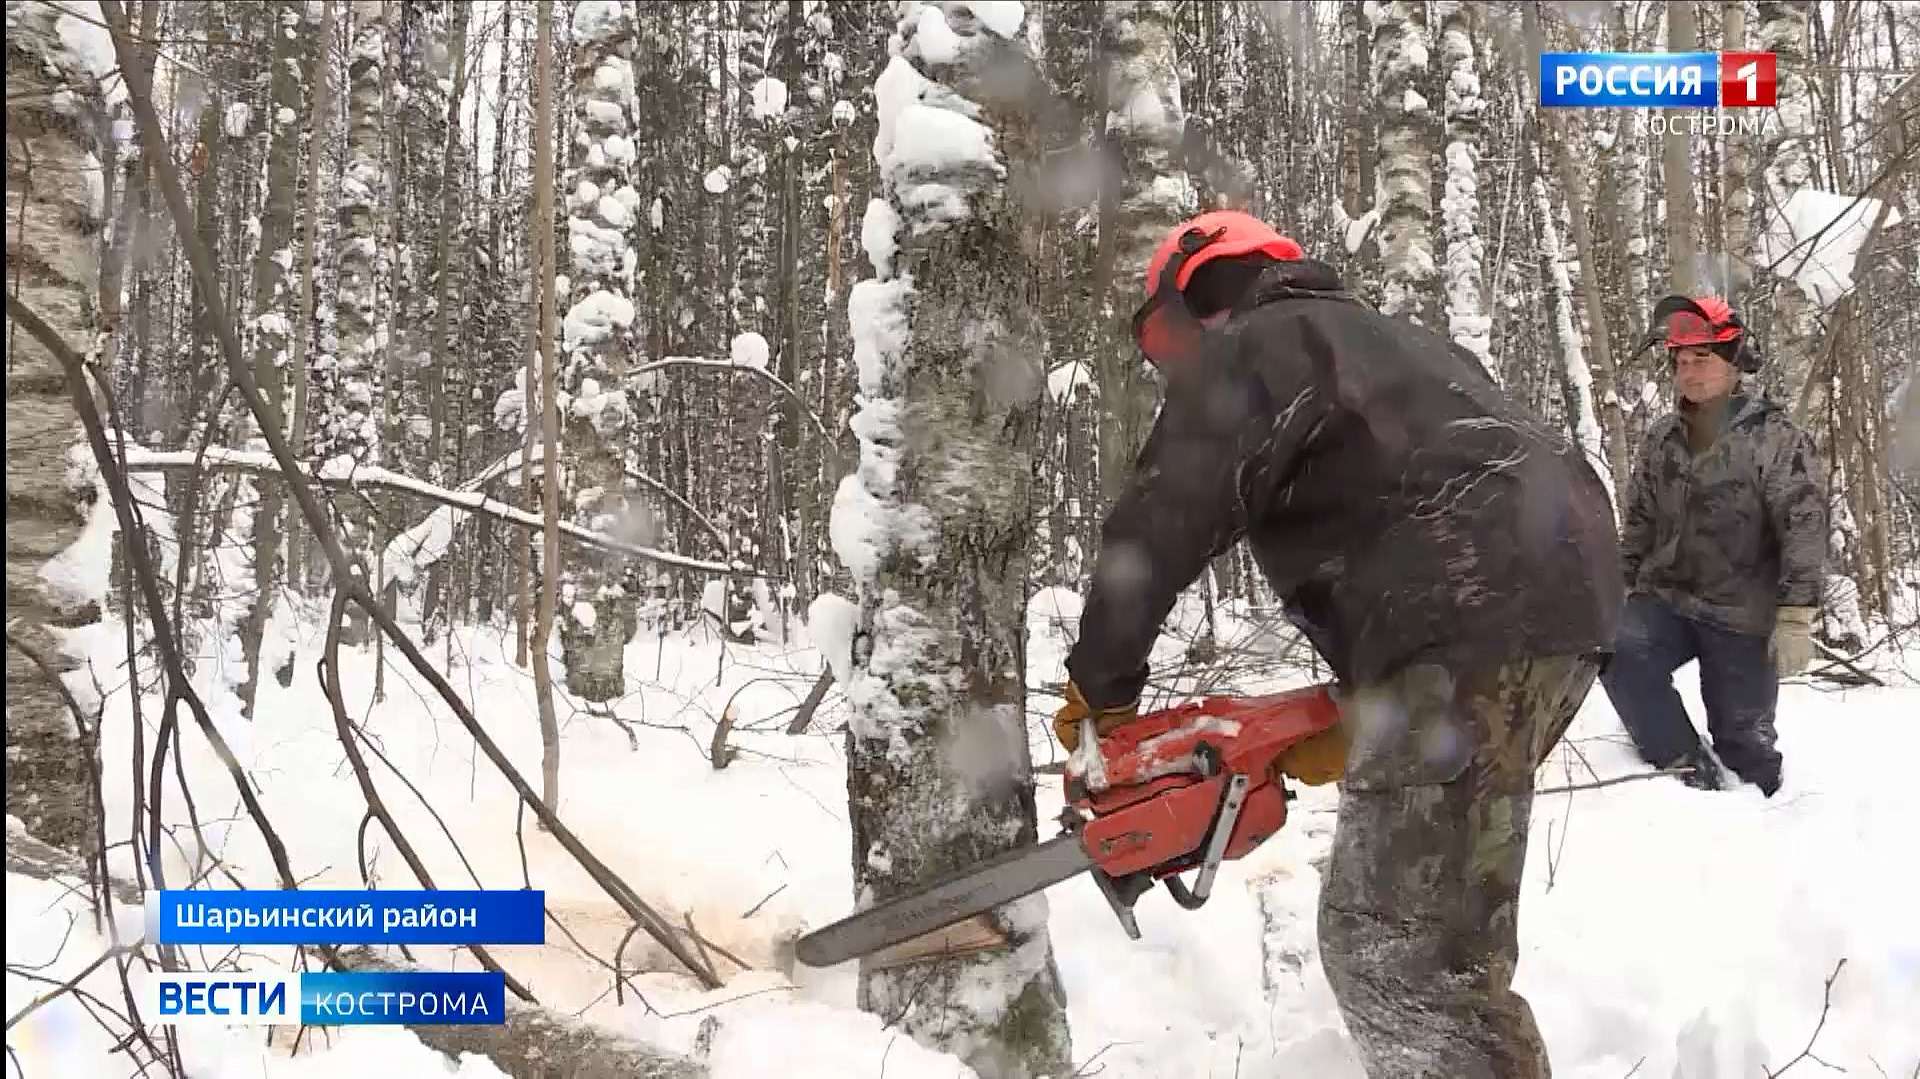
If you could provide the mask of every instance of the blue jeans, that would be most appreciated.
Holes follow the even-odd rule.
[[[1700,750],[1700,739],[1671,680],[1672,672],[1690,660],[1699,659],[1702,694],[1715,754],[1742,779],[1766,787],[1778,782],[1782,757],[1775,749],[1775,713],[1778,685],[1768,637],[1737,633],[1680,615],[1670,605],[1653,596],[1637,594],[1629,598],[1621,622],[1615,654],[1600,680],[1644,760],[1658,767],[1672,766]]]

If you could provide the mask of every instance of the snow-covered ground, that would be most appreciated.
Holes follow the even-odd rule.
[[[1824,982],[1844,958],[1814,1054],[1854,1075],[1915,1076],[1920,1060],[1920,924],[1911,913],[1920,882],[1912,835],[1920,805],[1911,771],[1920,755],[1920,688],[1833,691],[1787,686],[1780,723],[1788,786],[1771,802],[1750,788],[1703,794],[1666,778],[1539,798],[1523,903],[1520,976],[1561,1076],[1755,1076],[1795,1058],[1821,1021]],[[550,1007],[680,1052],[702,1051],[715,1076],[769,1075],[769,1053],[784,1076],[969,1075],[958,1061],[918,1046],[853,1007],[853,971],[795,968],[786,950],[793,935],[850,910],[849,847],[837,696],[803,736],[782,733],[820,663],[808,647],[739,648],[697,630],[635,640],[627,655],[632,692],[616,709],[631,731],[563,703],[562,817],[648,900],[757,969],[716,961],[728,984],[709,994],[675,973],[640,974],[617,1004],[606,971],[554,930],[546,947],[498,947],[498,958]],[[1076,1062],[1108,1076],[1361,1076],[1319,964],[1314,932],[1318,869],[1334,830],[1336,795],[1305,790],[1284,833],[1227,872],[1206,909],[1186,913],[1160,891],[1140,902],[1141,942],[1128,942],[1091,882],[1072,880],[1047,892],[1054,946],[1070,1004]],[[315,680],[318,628],[298,621],[270,629],[270,639],[301,638],[301,661],[288,688],[265,677],[256,721],[237,715],[238,643],[202,642],[197,678],[309,886],[359,887],[355,838],[364,808]],[[348,652],[342,669],[354,717],[445,820],[484,886],[521,886],[512,795],[459,725],[406,670],[389,669],[385,702],[371,705],[372,652]],[[350,1028],[305,1041],[299,1055],[240,1028],[185,1033],[182,1052],[194,1075],[495,1075],[486,1060],[447,1061],[402,1029]],[[532,679],[511,663],[511,639],[498,629],[465,630],[430,650],[525,775],[539,775]],[[63,980],[105,950],[79,896],[58,885],[7,875],[7,960]],[[77,1001],[63,998],[7,1030],[26,1076],[110,1075],[132,1070]],[[627,923],[552,840],[527,823],[526,870],[582,947],[610,957]],[[227,868],[251,886],[273,886],[272,867],[203,738],[189,732],[186,765],[205,833]],[[1540,775],[1542,788],[1641,770],[1598,690],[1569,736],[1586,763],[1566,749]],[[107,622],[75,638],[108,691],[103,752],[111,777],[128,773],[130,722],[118,623]],[[444,887],[473,881],[421,802],[376,759],[370,762],[386,799]],[[1031,669],[1036,686],[1058,680],[1073,598],[1050,590],[1034,604]],[[370,871],[385,888],[413,885],[392,843],[370,830]],[[731,700],[738,756],[722,771],[705,759],[716,723]],[[204,870],[189,828],[177,828],[167,869],[173,883]],[[1043,722],[1054,701],[1036,691],[1029,705],[1036,760],[1058,759]],[[128,833],[129,792],[122,781],[108,785],[109,837]],[[636,937],[622,965],[670,971],[672,964]],[[47,986],[8,974],[9,1017]],[[122,999],[110,966],[83,983],[103,1002]],[[470,956],[415,949],[421,961],[473,969]],[[1058,812],[1059,779],[1042,776],[1040,812]],[[286,949],[257,949],[255,966],[284,966]],[[184,824],[184,808],[171,781],[165,819]],[[125,845],[114,850],[116,872],[132,877]],[[207,966],[223,958],[210,948],[189,960]],[[1697,713],[1691,668],[1680,678]],[[139,935],[137,911],[121,932]]]

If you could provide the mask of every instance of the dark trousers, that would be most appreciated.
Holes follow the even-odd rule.
[[[1331,859],[1320,895],[1318,929],[1325,972],[1369,1079],[1549,1079],[1548,1055],[1527,1001],[1511,988],[1519,957],[1517,929],[1535,770],[1557,744],[1593,684],[1597,663],[1586,656],[1519,660],[1489,671],[1455,672],[1436,666],[1413,666],[1376,685],[1356,687],[1340,704],[1351,741]]]
[[[1775,749],[1775,709],[1778,685],[1768,637],[1737,633],[1681,615],[1665,602],[1649,595],[1634,595],[1625,606],[1614,657],[1600,678],[1610,699],[1644,759],[1659,768],[1674,765],[1698,751],[1701,742],[1670,676],[1689,660],[1699,659],[1702,694],[1715,754],[1742,779],[1764,785],[1780,776],[1781,756]]]

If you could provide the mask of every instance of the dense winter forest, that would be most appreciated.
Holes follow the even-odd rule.
[[[573,978],[638,999],[640,971],[702,992],[792,973],[789,924],[759,952],[693,926],[702,886],[650,862],[665,839],[620,839],[687,806],[592,796],[790,764],[811,753],[838,759],[820,798],[839,903],[900,888],[1037,835],[1031,767],[1047,764],[1058,655],[1035,651],[1037,598],[1072,616],[1109,507],[1154,419],[1158,388],[1129,333],[1148,255],[1170,225],[1207,207],[1248,209],[1335,266],[1364,300],[1466,347],[1510,394],[1575,439],[1614,491],[1672,398],[1664,351],[1644,347],[1650,305],[1667,292],[1729,296],[1767,357],[1757,380],[1813,434],[1827,463],[1834,528],[1821,638],[1829,681],[1875,683],[1920,609],[1920,6],[1883,0],[1494,3],[907,0],[6,0],[7,809],[9,874],[72,875],[105,953],[71,945],[50,985],[8,968],[9,1056],[20,1009],[62,996],[100,1036],[84,1073],[193,1072],[196,1052],[134,1012],[129,971],[232,961],[159,949],[117,929],[112,909],[143,888],[561,881],[593,912],[556,929],[594,960],[540,984],[513,948],[445,959],[503,969],[527,1010],[499,1045],[452,1041],[519,1075],[724,1066],[725,1015],[684,1038],[572,1038]],[[1043,919],[1014,919],[1010,948],[860,974],[857,1003],[878,1020],[989,1075],[1065,1074],[1101,1048],[1068,1028],[1060,950]],[[1778,107],[1743,113],[1738,130],[1687,129],[1694,111],[1537,108],[1540,51],[1767,50],[1778,56]],[[1241,549],[1203,576],[1159,698],[1318,670]],[[674,864],[728,861],[727,830]],[[457,781],[437,774],[416,752],[460,754]],[[308,950],[313,968],[389,960]]]

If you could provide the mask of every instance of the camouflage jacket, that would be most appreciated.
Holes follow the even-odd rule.
[[[1767,400],[1735,396],[1728,402],[1725,425],[1711,445],[1696,456],[1689,448],[1685,417],[1675,412],[1652,425],[1626,504],[1621,555],[1629,592],[1654,594],[1670,602],[1681,614],[1743,633],[1771,634],[1777,606],[1819,606],[1829,522],[1823,472],[1811,438],[1793,425],[1783,411]]]

